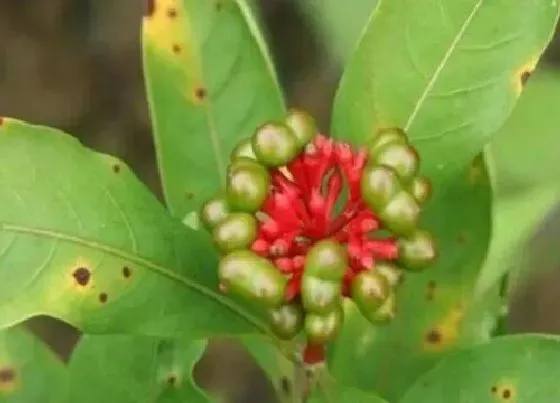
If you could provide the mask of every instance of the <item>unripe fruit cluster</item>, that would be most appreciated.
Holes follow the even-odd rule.
[[[402,130],[394,128],[380,130],[368,146],[354,151],[347,143],[336,142],[318,134],[314,119],[302,110],[290,110],[283,122],[269,122],[259,127],[251,137],[241,142],[232,152],[227,172],[227,185],[225,193],[208,201],[201,209],[202,220],[223,255],[219,265],[220,288],[224,292],[234,293],[256,301],[267,309],[272,329],[279,338],[291,339],[304,330],[309,344],[321,345],[333,339],[343,323],[342,298],[351,298],[364,316],[373,323],[384,323],[395,315],[395,293],[404,270],[417,270],[428,266],[436,256],[434,241],[428,232],[417,228],[422,206],[429,199],[431,190],[429,181],[418,173],[419,157]],[[340,197],[344,189],[347,196]]]

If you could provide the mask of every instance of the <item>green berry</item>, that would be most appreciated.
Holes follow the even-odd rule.
[[[252,147],[251,138],[247,138],[238,143],[238,144],[233,150],[230,155],[230,163],[240,158],[248,158],[252,160],[257,160]]]
[[[291,129],[282,123],[271,122],[263,125],[256,131],[252,138],[252,143],[253,149],[259,161],[269,167],[277,167],[284,166],[290,162],[298,153],[298,141]]]
[[[391,288],[389,283],[385,277],[376,271],[363,271],[354,278],[351,287],[352,299],[356,304],[363,316],[370,320],[383,305],[388,298],[391,292]]]
[[[409,182],[414,178],[418,171],[419,159],[417,152],[411,147],[406,144],[390,143],[379,149],[377,155],[372,161],[377,165],[383,165],[393,168],[398,175],[401,181],[405,183]]]
[[[429,199],[431,195],[432,190],[430,181],[425,177],[420,176],[413,179],[410,185],[409,190],[410,192],[419,203],[422,204],[426,203]]]
[[[368,164],[364,169],[361,181],[361,189],[363,198],[370,208],[376,212],[381,210],[400,192],[401,188],[396,172],[392,168],[384,166],[377,166]]]
[[[229,292],[243,297],[261,302],[265,306],[271,308],[275,308],[280,306],[284,299],[284,292],[287,280],[276,268],[272,263],[250,251],[246,250],[238,250],[231,253],[222,258],[219,264],[219,275],[221,287],[224,291]]]
[[[204,203],[201,209],[200,214],[201,220],[206,229],[210,231],[211,230],[228,216],[229,212],[229,207],[226,200],[223,198],[213,198]]]
[[[291,340],[298,334],[303,327],[304,312],[300,304],[296,303],[282,305],[278,308],[270,309],[268,312],[271,329],[278,338],[285,340]]]
[[[380,130],[376,135],[374,139],[370,142],[369,147],[369,158],[373,160],[376,158],[380,150],[389,144],[407,144],[407,137],[405,133],[402,129],[398,128],[386,128]]]
[[[399,239],[399,261],[404,268],[411,270],[419,270],[426,267],[434,261],[436,257],[436,246],[433,237],[427,232],[422,230],[418,230],[409,237]]]
[[[252,243],[255,239],[257,234],[257,220],[253,215],[241,212],[236,212],[231,214],[217,225],[213,231],[213,235],[214,241],[220,250],[225,253],[228,253],[236,250],[249,248]]]
[[[268,191],[270,183],[270,177],[268,172],[263,166],[244,158],[237,160],[231,164],[228,172],[227,183],[227,199],[230,206],[233,210],[242,211],[252,213],[258,211],[268,195]]]
[[[343,307],[339,304],[331,311],[325,314],[316,314],[310,313],[305,316],[304,326],[308,341],[314,344],[323,344],[334,339],[342,326],[344,313]]]
[[[385,207],[378,213],[386,228],[392,232],[399,235],[407,235],[412,233],[416,228],[418,221],[420,212],[420,208],[416,200],[407,192],[402,190],[394,196]]]
[[[402,269],[398,266],[389,262],[380,261],[376,262],[374,270],[385,278],[391,287],[394,288],[398,286],[402,282],[403,278],[403,274]]]
[[[346,249],[337,242],[330,239],[326,239],[318,242],[309,250],[305,259],[304,276],[311,276],[320,279],[331,281],[338,281],[342,279],[346,270],[348,262]]]
[[[396,313],[396,296],[394,292],[391,292],[388,297],[383,304],[378,310],[366,317],[371,323],[376,324],[384,324],[389,322],[395,317]]]
[[[290,109],[285,119],[285,123],[292,131],[296,138],[299,148],[303,149],[307,144],[313,140],[317,133],[317,126],[313,117],[305,111],[296,109]]]
[[[306,312],[317,313],[321,314],[331,311],[341,301],[342,285],[342,281],[331,281],[317,278],[307,274],[304,274],[301,284],[301,298],[303,306]]]

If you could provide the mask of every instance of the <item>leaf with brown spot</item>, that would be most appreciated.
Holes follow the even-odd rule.
[[[549,403],[557,401],[560,394],[560,385],[556,377],[560,370],[560,337],[544,335],[516,335],[496,338],[488,343],[462,350],[446,357],[434,368],[419,378],[397,403],[411,403],[424,402],[437,403],[460,402],[493,403]]]
[[[146,337],[122,336],[97,336],[89,335],[82,338],[73,353],[68,366],[70,387],[63,402],[97,403],[102,402],[135,403],[141,402],[164,403],[178,402],[201,403],[209,403],[213,401],[196,383],[193,377],[193,370],[206,348],[207,342],[195,340],[185,341],[172,341]],[[120,375],[116,379],[115,374]]]
[[[0,402],[5,403],[33,402],[50,403],[59,403],[58,398],[67,381],[65,368],[61,360],[44,344],[22,326],[19,326],[0,331]]]
[[[7,118],[0,135],[0,277],[0,330],[38,314],[56,317],[88,333],[131,333],[165,337],[206,336],[214,334],[270,334],[261,310],[241,299],[231,299],[219,292],[216,268],[218,257],[210,239],[175,220],[153,195],[123,163],[109,156],[93,152],[68,135],[55,130]],[[109,168],[118,162],[122,169],[117,177]],[[122,271],[124,267],[134,268],[134,275]]]
[[[380,127],[404,127],[423,159],[423,172],[434,179],[443,180],[452,177],[465,167],[483,148],[508,117],[519,97],[522,73],[534,67],[552,38],[560,9],[560,0],[517,0],[514,8],[510,0],[380,0],[372,14],[344,72],[334,103],[331,133],[359,144],[374,136]]]
[[[143,21],[143,62],[159,170],[167,206],[174,216],[183,219],[187,213],[198,210],[202,202],[213,196],[225,184],[225,171],[230,152],[241,139],[251,136],[254,130],[266,120],[282,118],[285,112],[283,97],[279,88],[274,68],[256,22],[245,0],[160,0],[152,17]],[[175,9],[175,17],[170,21],[167,9]],[[192,199],[183,197],[188,193],[195,195]]]
[[[390,401],[395,401],[418,376],[435,365],[441,358],[462,347],[488,339],[492,326],[488,324],[497,314],[497,307],[483,302],[480,306],[473,300],[473,288],[477,281],[490,243],[491,213],[491,190],[483,159],[477,159],[478,168],[483,174],[477,185],[472,185],[467,174],[469,166],[454,180],[434,187],[434,197],[427,206],[422,226],[432,232],[436,240],[439,256],[435,264],[421,272],[405,272],[406,280],[396,293],[397,314],[393,321],[384,326],[373,326],[358,313],[353,304],[348,303],[344,329],[329,351],[330,372],[341,382],[362,389],[375,391]],[[456,241],[459,236],[465,236],[470,241],[463,244]]]

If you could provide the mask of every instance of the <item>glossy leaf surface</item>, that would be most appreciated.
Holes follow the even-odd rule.
[[[557,20],[560,3],[555,0],[521,0],[513,8],[510,1],[458,0],[420,0],[412,2],[404,0],[380,0],[345,71],[335,101],[332,134],[360,145],[381,127],[396,126],[406,129],[423,158],[423,171],[433,178],[444,179],[455,174],[472,160],[506,120],[520,94],[524,84],[550,39]]]
[[[256,23],[244,0],[151,0],[152,6],[143,21],[143,59],[159,169],[167,204],[173,215],[182,218],[189,212],[195,210],[225,184],[225,170],[231,150],[243,138],[249,137],[257,126],[269,119],[282,118],[284,111],[282,95],[278,87],[274,70]]]
[[[216,333],[253,333],[266,331],[266,327],[246,306],[229,299],[217,291],[217,257],[208,239],[171,218],[165,209],[122,162],[111,157],[90,151],[73,138],[56,130],[4,118],[0,127],[0,270],[0,329],[35,315],[42,314],[57,317],[89,333],[130,333],[161,336],[204,336]]]
[[[330,351],[331,372],[340,382],[363,389],[376,391],[389,401],[394,401],[415,379],[448,353],[460,347],[488,339],[493,323],[495,304],[488,307],[477,305],[473,299],[473,290],[486,255],[490,239],[490,219],[491,191],[483,160],[479,156],[472,165],[451,183],[435,189],[434,198],[427,206],[422,226],[433,233],[440,254],[435,264],[419,273],[407,273],[404,283],[397,292],[397,316],[389,325],[373,326],[360,315],[353,304],[347,304],[348,318],[342,334]]]
[[[540,335],[518,335],[498,338],[487,344],[467,349],[452,355],[444,360],[431,371],[420,378],[399,402],[405,403],[428,402],[432,403],[463,402],[492,403],[498,402],[533,403],[549,403],[557,400],[560,395],[560,386],[556,375],[560,370],[560,340],[556,337]]]
[[[193,369],[205,350],[206,342],[202,341],[183,342],[178,340],[169,341],[145,337],[125,336],[99,336],[85,336],[74,351],[68,366],[69,376],[68,388],[65,402],[78,402],[91,403],[108,402],[131,403],[143,402],[164,403],[207,403],[213,401],[196,385],[192,375]]]
[[[32,402],[59,403],[60,393],[66,382],[66,372],[62,361],[45,345],[34,336],[22,327],[14,327],[0,332],[0,403],[28,403]]]

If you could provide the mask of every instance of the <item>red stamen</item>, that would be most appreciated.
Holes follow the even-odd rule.
[[[315,344],[307,343],[304,350],[303,355],[303,359],[304,363],[310,365],[320,363],[325,361],[325,349],[324,345],[320,344]]]

